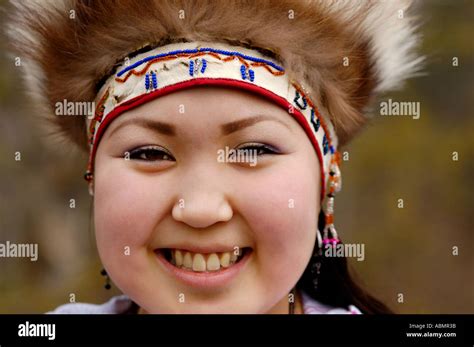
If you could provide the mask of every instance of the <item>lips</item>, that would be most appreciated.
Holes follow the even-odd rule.
[[[229,251],[225,252],[213,252],[205,253],[191,252],[189,249],[161,248],[154,251],[157,257],[158,262],[167,273],[181,282],[188,286],[204,290],[211,290],[229,285],[247,265],[252,256],[253,252],[252,248],[246,247],[240,249],[240,252]]]

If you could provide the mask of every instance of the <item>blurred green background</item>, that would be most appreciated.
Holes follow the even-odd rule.
[[[350,261],[361,280],[372,292],[398,313],[474,313],[473,195],[474,159],[474,0],[446,1],[437,0],[422,2],[419,20],[423,37],[421,53],[427,57],[423,75],[409,81],[402,91],[383,96],[380,100],[421,102],[421,117],[417,121],[408,116],[379,116],[377,106],[372,125],[345,149],[349,154],[349,160],[342,163],[343,190],[336,199],[336,226],[345,243],[365,243],[365,262]],[[118,292],[105,290],[90,220],[91,202],[83,176],[86,157],[43,129],[44,122],[25,94],[21,80],[21,68],[15,67],[14,59],[6,53],[5,37],[0,35],[0,202],[0,242],[39,243],[39,260],[33,263],[28,259],[0,258],[0,313],[42,313],[68,301],[73,293],[77,301],[100,303]],[[452,66],[453,57],[459,57],[459,67]],[[404,199],[404,209],[397,208],[398,199]],[[16,151],[21,152],[21,161],[15,161]],[[453,152],[458,152],[459,161],[453,161]],[[70,208],[70,199],[75,199],[76,208]],[[458,246],[459,255],[453,255],[453,246]],[[4,23],[5,12],[1,12],[0,19]],[[399,302],[399,294],[403,294],[403,303]]]

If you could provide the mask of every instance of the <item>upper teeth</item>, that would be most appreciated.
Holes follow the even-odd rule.
[[[171,251],[172,259],[172,263],[178,267],[182,267],[191,270],[199,272],[210,271],[218,271],[221,267],[226,268],[232,265],[242,256],[242,249],[236,249],[235,251],[220,253],[203,254],[175,249]]]

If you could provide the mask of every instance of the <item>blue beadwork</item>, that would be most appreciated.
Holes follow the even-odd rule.
[[[254,71],[250,69],[248,72],[249,72],[250,80],[251,81],[253,82],[254,80],[255,75]]]
[[[320,122],[319,118],[316,118],[314,109],[311,109],[311,122],[314,128],[315,132],[319,132],[318,131],[320,127]]]
[[[246,69],[245,65],[241,65],[241,66],[240,70],[242,79],[245,80],[247,78],[246,73]]]
[[[334,154],[335,152],[335,150],[333,146],[331,144],[330,149],[331,154]]]
[[[260,62],[264,63],[274,68],[279,71],[285,71],[284,68],[268,60],[254,57],[243,54],[239,52],[235,52],[216,49],[210,48],[200,48],[196,49],[177,50],[147,57],[125,68],[117,73],[117,77],[121,77],[125,73],[151,60],[177,54],[189,54],[201,52],[209,52],[231,56],[238,56],[249,61]]]
[[[305,97],[303,96],[302,98],[303,102],[303,106],[299,104],[299,100],[301,96],[299,92],[297,90],[295,96],[294,101],[299,108],[303,110],[307,108],[307,104],[308,105]]]
[[[196,59],[196,62],[192,60],[190,61],[189,68],[189,74],[194,77],[194,73],[197,72],[197,69],[199,65],[199,61],[200,60]],[[201,65],[200,73],[204,73],[206,69],[207,65],[207,61],[204,59],[202,59],[201,62],[202,67]],[[196,64],[198,65],[195,65]]]
[[[151,73],[152,77],[152,79],[153,89],[157,89],[158,88],[157,77],[156,73],[152,71]]]
[[[147,91],[149,90],[150,86],[150,77],[148,73],[147,73],[145,77],[145,87]]]
[[[247,70],[247,68],[245,65],[241,65],[240,70],[242,79],[245,80],[248,78],[251,82],[253,82],[255,78],[255,72],[252,70],[251,69]]]
[[[329,149],[329,145],[326,135],[324,135],[323,138],[323,151],[324,155],[326,155]]]

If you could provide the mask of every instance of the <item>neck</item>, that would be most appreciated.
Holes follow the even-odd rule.
[[[289,307],[288,296],[286,296],[281,300],[267,312],[265,313],[268,314],[288,314],[289,312]],[[294,314],[302,314],[304,313],[301,294],[300,294],[298,290],[295,290],[294,301]],[[138,314],[148,314],[147,310],[146,312],[141,306],[138,311]]]

